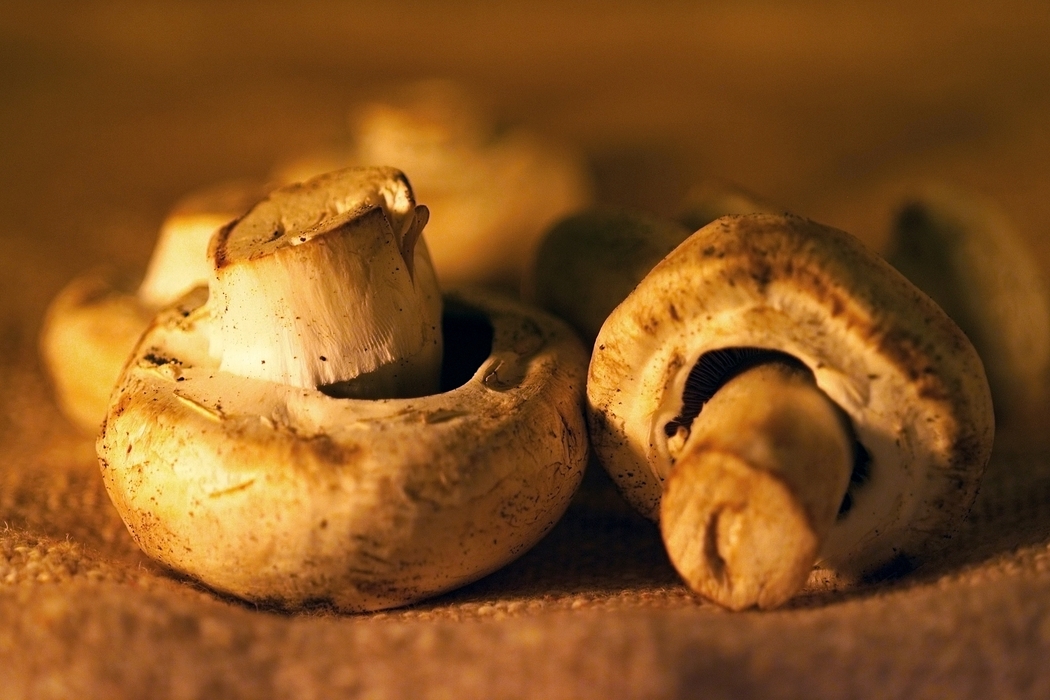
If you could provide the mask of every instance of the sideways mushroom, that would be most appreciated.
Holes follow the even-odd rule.
[[[962,327],[984,361],[999,418],[1026,424],[1025,415],[1041,415],[1046,396],[1047,371],[1050,366],[1050,303],[1046,283],[1033,254],[1007,216],[992,203],[939,186],[925,186],[909,196],[896,215],[887,260],[930,296]]]
[[[413,84],[390,98],[364,104],[351,115],[352,147],[307,157],[281,168],[277,173],[283,181],[294,181],[346,165],[393,165],[411,174],[414,190],[434,211],[428,229],[428,243],[438,276],[447,284],[486,284],[516,291],[533,257],[539,238],[555,220],[590,204],[592,186],[580,156],[525,129],[500,127],[468,92],[454,83],[436,80]]]
[[[125,368],[97,445],[105,485],[130,531],[145,553],[219,591],[285,609],[327,603],[342,611],[374,610],[410,603],[480,578],[523,553],[555,524],[578,484],[588,452],[582,411],[586,354],[568,327],[543,313],[493,295],[451,293],[443,306],[422,234],[430,212],[416,202],[404,175],[390,168],[345,169],[277,190],[212,239],[210,290],[199,288],[157,316]]]
[[[588,377],[588,417],[593,450],[631,504],[659,523],[671,560],[693,590],[731,609],[778,607],[803,587],[816,564],[825,582],[848,584],[892,564],[920,561],[945,543],[970,507],[991,448],[993,433],[992,403],[981,362],[967,338],[936,304],[850,235],[797,217],[760,214],[722,218],[699,230],[654,267],[606,320],[596,340]]]
[[[217,229],[241,213],[264,193],[258,184],[231,181],[190,195],[178,203],[164,221],[144,278],[137,288],[117,274],[96,270],[74,279],[53,300],[45,317],[40,340],[41,355],[52,382],[60,409],[79,428],[94,435],[103,419],[110,395],[122,368],[136,342],[158,309],[173,302],[194,286],[205,283],[210,275],[210,266],[206,255],[208,240]]]

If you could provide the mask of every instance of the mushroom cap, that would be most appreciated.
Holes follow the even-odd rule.
[[[492,328],[491,351],[465,384],[436,395],[412,399],[361,400],[332,398],[318,391],[222,373],[208,351],[209,311],[201,288],[155,318],[125,370],[97,445],[104,481],[114,503],[137,542],[150,556],[215,588],[246,599],[291,608],[325,601],[342,611],[373,610],[406,604],[456,587],[489,573],[526,551],[556,523],[580,481],[588,450],[582,413],[586,354],[569,328],[546,314],[498,297],[462,292],[446,297],[447,315],[479,319]],[[458,353],[456,334],[446,335],[450,355]]]
[[[523,279],[522,294],[570,323],[588,344],[592,344],[606,318],[658,262],[695,231],[721,216],[757,213],[780,213],[782,209],[730,182],[709,177],[694,184],[681,204],[675,222],[642,212],[598,207],[578,212],[557,222],[540,241],[530,273]]]
[[[966,337],[937,305],[888,264],[848,234],[795,216],[757,214],[722,218],[701,229],[658,264],[627,299],[611,313],[596,340],[588,377],[588,413],[593,449],[631,503],[652,519],[658,518],[663,483],[675,462],[675,443],[669,444],[664,427],[680,414],[687,377],[702,354],[722,348],[760,348],[785,352],[808,366],[820,388],[849,416],[858,441],[872,458],[867,482],[850,484],[851,508],[839,517],[825,541],[819,564],[847,580],[869,573],[898,556],[921,558],[943,543],[970,508],[990,453],[994,430],[992,403],[982,363]]]
[[[733,182],[717,178],[706,178],[697,182],[690,187],[679,206],[676,220],[694,232],[722,216],[760,213],[774,214],[783,213],[787,210]]]
[[[207,254],[209,241],[216,231],[242,214],[268,193],[261,183],[247,181],[231,181],[221,183],[191,193],[177,202],[162,224],[150,261],[137,294],[144,307],[155,310],[173,303],[189,290],[208,281],[212,274],[212,264]]]

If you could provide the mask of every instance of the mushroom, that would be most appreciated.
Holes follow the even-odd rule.
[[[721,218],[698,231],[662,260],[609,316],[596,339],[588,377],[588,419],[593,450],[631,504],[659,523],[671,560],[693,590],[731,609],[779,606],[802,588],[816,563],[827,582],[849,584],[887,567],[920,561],[946,542],[970,507],[991,448],[994,427],[990,394],[981,361],[966,337],[936,304],[850,235],[791,215],[759,214]]]
[[[195,286],[206,282],[211,273],[206,253],[209,238],[220,227],[241,213],[264,193],[259,185],[246,182],[228,182],[194,193],[180,201],[164,221],[144,278],[136,291],[131,281],[109,271],[95,270],[75,278],[52,301],[44,320],[40,342],[41,354],[54,386],[56,398],[63,413],[82,430],[95,433],[104,417],[110,394],[133,347],[155,313]]]
[[[215,235],[209,252],[215,269],[208,289],[199,288],[157,316],[125,367],[97,444],[105,485],[132,535],[147,554],[219,591],[285,609],[328,603],[340,611],[373,610],[410,603],[480,578],[524,552],[556,523],[579,482],[587,453],[582,405],[587,356],[569,328],[546,314],[492,294],[450,293],[443,316],[435,277],[421,233],[428,217],[401,173],[390,168],[346,169],[278,190]]]
[[[560,221],[549,230],[539,244],[533,264],[523,286],[523,297],[531,300],[569,322],[590,345],[608,316],[655,265],[696,230],[718,218],[729,214],[774,213],[779,210],[775,206],[732,183],[716,179],[706,179],[691,187],[674,222],[640,211],[629,211],[606,208],[579,212]]]
[[[501,128],[465,89],[447,81],[435,80],[413,84],[388,99],[365,103],[351,115],[353,146],[299,160],[278,170],[280,178],[289,182],[347,165],[393,165],[411,174],[414,190],[434,211],[428,229],[428,242],[436,271],[444,283],[493,285],[516,291],[544,231],[557,219],[590,203],[592,186],[578,153],[549,142],[524,128]]]
[[[609,209],[587,210],[563,219],[550,229],[539,245],[532,273],[527,279],[522,295],[566,321],[578,331],[586,343],[591,344],[608,315],[630,292],[652,267],[689,236],[689,231],[679,224],[644,213]]]
[[[1018,422],[1028,413],[1038,414],[1046,396],[1047,371],[1050,366],[1050,306],[1046,284],[1031,251],[1006,215],[992,203],[939,186],[930,185],[917,189],[900,208],[896,216],[887,260],[942,306],[970,338],[984,362],[999,418]]]

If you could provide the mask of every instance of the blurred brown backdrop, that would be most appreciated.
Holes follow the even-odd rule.
[[[935,176],[992,196],[1008,208],[1047,258],[1050,226],[1050,11],[1044,2],[635,2],[337,2],[261,3],[227,2],[6,2],[0,5],[0,211],[9,245],[31,246],[42,267],[63,266],[60,278],[97,259],[142,263],[161,215],[178,195],[221,178],[264,174],[278,160],[345,135],[347,108],[385,85],[425,77],[453,77],[476,89],[508,120],[526,123],[585,148],[596,168],[605,200],[667,210],[695,175],[715,175],[731,179],[805,214],[846,228],[877,245],[889,214],[874,205],[882,188],[906,176]],[[136,226],[144,232],[131,246],[101,234],[110,226]],[[71,253],[68,264],[54,261],[54,243]]]

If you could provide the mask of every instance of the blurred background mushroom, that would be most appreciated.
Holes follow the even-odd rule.
[[[711,177],[732,181],[791,212],[849,231],[884,253],[902,204],[900,182],[937,181],[992,202],[1007,215],[1039,271],[1050,269],[1050,13],[1036,0],[853,3],[722,0],[700,4],[672,2],[374,2],[362,5],[310,0],[293,4],[104,0],[30,4],[1,0],[0,18],[0,473],[0,648],[9,694],[20,697],[60,687],[81,697],[231,695],[271,696],[410,695],[437,688],[462,695],[572,697],[721,695],[896,696],[1010,697],[1050,695],[1043,659],[1050,650],[1050,455],[1042,429],[1028,430],[998,443],[973,511],[940,558],[905,577],[848,594],[810,588],[785,612],[730,618],[695,602],[677,581],[654,530],[604,497],[578,501],[546,540],[513,566],[452,596],[383,618],[272,617],[193,590],[143,559],[106,499],[91,445],[59,415],[35,354],[45,306],[70,278],[99,264],[142,272],[165,214],[185,194],[231,178],[265,179],[282,163],[352,141],[347,115],[418,80],[451,79],[482,101],[495,120],[578,150],[589,171],[595,203],[676,217],[692,184]],[[1048,415],[1042,404],[1031,414],[1037,427]],[[126,659],[130,647],[149,651]]]

